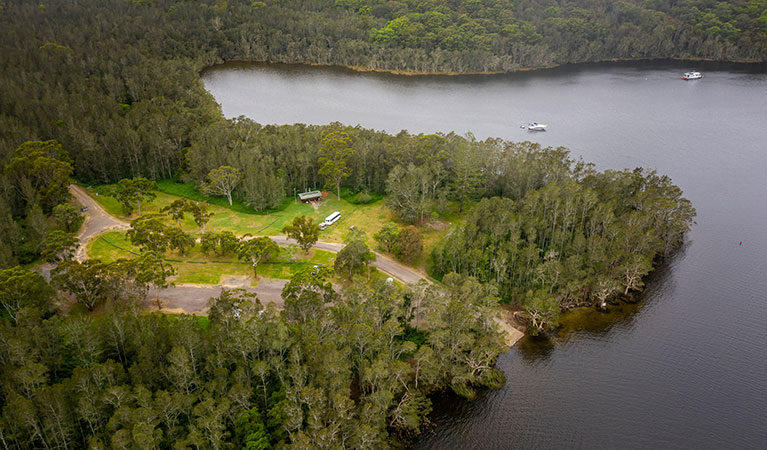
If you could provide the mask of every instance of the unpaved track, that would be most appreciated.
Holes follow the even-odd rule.
[[[210,298],[217,297],[221,294],[222,289],[242,288],[249,292],[256,293],[260,301],[264,305],[272,303],[280,309],[285,305],[280,295],[288,280],[261,278],[256,288],[248,285],[236,285],[224,283],[220,285],[189,285],[181,284],[171,288],[151,290],[143,305],[150,309],[157,309],[159,300],[160,311],[196,314],[203,314],[207,312],[207,303]]]
[[[251,287],[246,283],[228,284],[225,280],[219,285],[178,285],[167,289],[152,290],[147,301],[147,305],[155,305],[158,297],[164,310],[192,313],[202,313],[205,309],[209,298],[218,296],[223,288],[241,287],[250,292],[255,292],[264,304],[274,302],[278,307],[282,307],[281,291],[287,281],[275,279],[260,279],[257,287]],[[130,229],[129,223],[109,214],[80,186],[70,185],[69,189],[81,205],[89,207],[85,214],[85,222],[77,234],[80,244],[75,257],[81,261],[87,258],[85,249],[88,242],[98,235],[108,231]],[[377,260],[370,265],[407,284],[416,282],[425,277],[417,271],[394,261],[383,255],[377,254]],[[317,242],[314,247],[319,249],[337,252],[344,248],[343,244],[323,242]],[[284,246],[298,244],[293,240],[280,235],[270,237],[279,245]]]
[[[86,260],[86,244],[93,238],[98,235],[108,231],[119,230],[126,230],[130,228],[128,223],[113,216],[106,212],[94,199],[90,197],[82,187],[73,184],[68,187],[70,192],[81,205],[89,208],[84,214],[86,219],[77,234],[80,244],[76,252],[75,258],[79,261]]]
[[[423,274],[416,270],[401,264],[382,254],[376,252],[376,260],[370,264],[385,273],[406,284],[415,283],[422,279],[426,278]],[[344,247],[344,244],[323,242],[317,242],[314,246],[314,248],[331,251],[337,253]],[[281,236],[273,236],[271,237],[277,244],[282,246],[289,245],[298,245],[297,241]]]
[[[272,302],[279,308],[285,306],[280,294],[288,280],[274,279],[260,279],[256,287],[249,286],[249,278],[224,280],[220,285],[179,285],[169,288],[150,291],[144,305],[150,309],[159,307],[165,312],[196,314],[205,314],[207,310],[207,303],[210,298],[219,296],[223,288],[242,288],[249,292],[254,292],[264,305]],[[80,242],[75,258],[81,261],[86,258],[85,248],[89,240],[106,231],[130,229],[128,223],[109,214],[80,186],[70,185],[69,190],[82,205],[88,207],[83,225],[77,235]],[[377,260],[370,264],[404,283],[411,284],[427,278],[420,272],[396,262],[387,256],[376,253]],[[511,346],[524,334],[509,324],[507,320],[498,319],[498,325],[505,333],[507,345]],[[338,253],[345,245],[339,243],[317,242],[313,247]],[[270,237],[279,245],[297,245],[297,241],[281,236]]]

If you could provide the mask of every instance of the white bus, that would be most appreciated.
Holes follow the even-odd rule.
[[[332,214],[327,217],[321,225],[321,228],[324,229],[329,226],[337,222],[341,217],[341,213],[339,212],[333,212]]]

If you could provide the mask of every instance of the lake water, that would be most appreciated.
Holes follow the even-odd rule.
[[[765,67],[673,62],[650,62],[579,66],[501,76],[415,77],[356,73],[342,69],[276,65],[229,64],[204,71],[204,84],[220,103],[226,118],[243,115],[265,124],[340,122],[395,133],[405,128],[412,133],[471,132],[478,138],[495,137],[571,148],[573,155],[595,163],[599,169],[649,167],[671,176],[697,208],[698,218],[684,248],[652,275],[641,304],[616,318],[604,317],[596,326],[582,327],[578,317],[548,345],[528,339],[499,358],[498,365],[509,379],[503,389],[483,392],[473,403],[447,396],[436,399],[431,428],[413,444],[424,449],[582,448],[587,449],[681,448],[698,449],[767,448],[767,71]],[[549,131],[536,133],[518,127],[530,120],[548,124]],[[681,72],[695,68],[705,74],[701,81],[681,81]]]

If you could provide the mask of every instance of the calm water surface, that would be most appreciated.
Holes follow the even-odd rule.
[[[478,138],[497,137],[512,140],[533,140],[545,145],[569,147],[574,155],[597,164],[598,169],[650,167],[671,176],[698,210],[697,222],[683,250],[652,275],[641,305],[588,329],[574,316],[569,327],[549,344],[526,340],[498,360],[509,381],[502,390],[484,392],[473,403],[446,397],[436,399],[432,430],[423,434],[414,446],[425,449],[581,448],[586,449],[638,448],[693,449],[767,448],[767,71],[763,68],[697,64],[705,79],[686,82],[679,79],[682,71],[693,69],[677,62],[583,66],[504,76],[442,77],[406,77],[356,73],[332,68],[262,65],[225,65],[204,72],[205,87],[217,98],[226,117],[247,116],[261,123],[301,123],[324,124],[336,121],[395,133],[405,128],[412,133],[471,132]],[[549,124],[549,132],[535,133],[518,128],[528,120]]]

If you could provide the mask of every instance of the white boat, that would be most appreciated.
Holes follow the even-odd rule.
[[[545,131],[547,127],[547,125],[536,123],[538,122],[533,122],[528,124],[527,129],[531,131]]]
[[[682,79],[685,80],[689,80],[700,79],[704,76],[699,72],[695,71],[691,71],[683,74]]]

